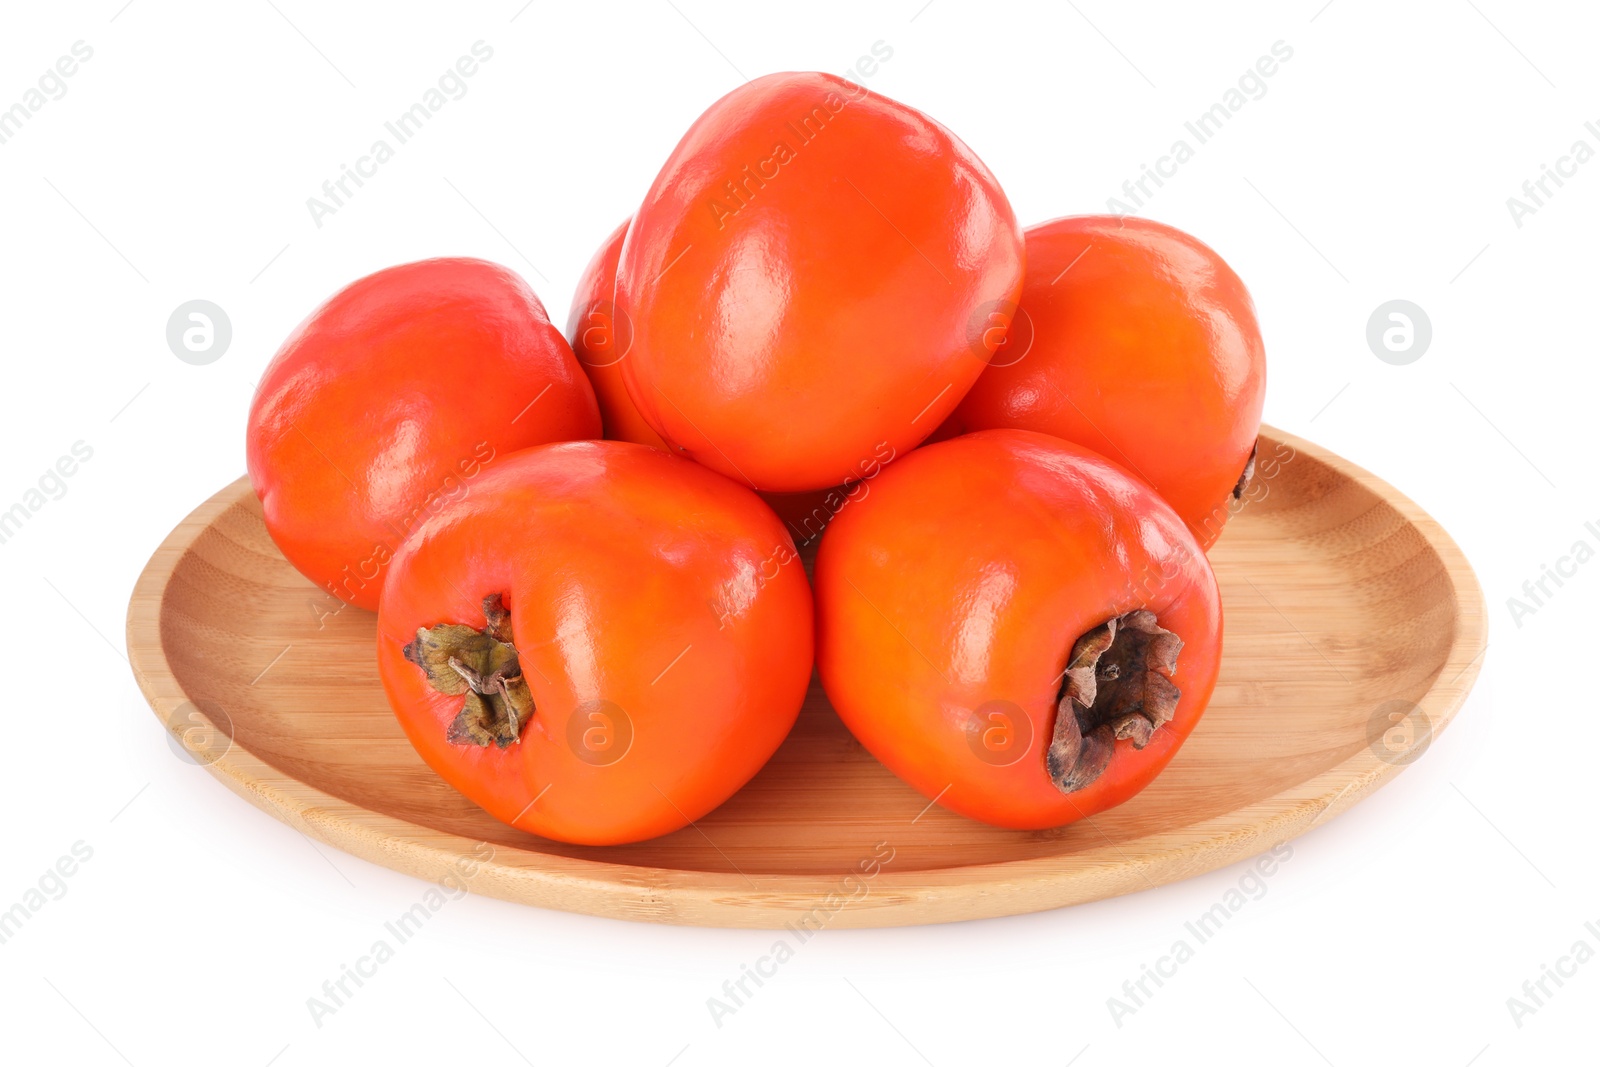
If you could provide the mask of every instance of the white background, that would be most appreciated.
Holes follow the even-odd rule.
[[[1600,123],[1599,18],[1590,5],[1467,0],[1190,4],[809,3],[801,6],[658,0],[614,9],[544,0],[438,5],[102,1],[7,6],[0,29],[0,107],[10,106],[79,39],[94,55],[0,152],[0,289],[5,377],[0,509],[12,505],[80,439],[94,455],[0,552],[8,743],[0,745],[0,910],[12,905],[80,840],[94,855],[0,952],[0,1056],[11,1062],[287,1065],[350,1062],[713,1064],[1465,1064],[1594,1063],[1600,961],[1589,963],[1519,1028],[1505,1003],[1600,921],[1600,867],[1594,855],[1596,561],[1518,626],[1506,602],[1600,522],[1593,458],[1600,160],[1586,165],[1519,227],[1505,201]],[[552,913],[474,897],[452,902],[338,1013],[315,1026],[305,1003],[422,895],[424,884],[308,842],[177,758],[140,698],[122,655],[125,602],[148,553],[193,506],[243,471],[243,424],[253,383],[285,333],[334,289],[379,267],[437,254],[481,255],[521,270],[562,323],[577,275],[599,242],[633,207],[683,128],[744,76],[808,67],[842,73],[882,40],[894,53],[866,83],[947,123],[992,166],[1024,222],[1096,211],[1280,39],[1294,57],[1140,212],[1195,232],[1226,256],[1254,291],[1270,353],[1267,421],[1331,447],[1388,479],[1440,519],[1473,560],[1490,602],[1491,642],[1482,680],[1453,727],[1393,785],[1307,835],[1257,899],[1120,1028],[1105,1003],[1241,878],[1242,866],[1133,896],[1046,914],[929,928],[821,934],[720,1028],[705,1001],[772,945],[771,933],[655,927]],[[304,204],[481,38],[495,55],[431,123],[320,229]],[[180,363],[164,341],[168,314],[194,297],[219,303],[234,325],[231,349],[208,367]],[[1407,367],[1380,362],[1364,341],[1368,315],[1391,298],[1414,300],[1432,319],[1432,347]]]

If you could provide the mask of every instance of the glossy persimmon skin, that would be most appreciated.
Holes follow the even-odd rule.
[[[392,709],[421,757],[450,784],[499,820],[532,833],[577,844],[617,844],[643,840],[681,828],[721,804],[762,767],[787,735],[803,702],[812,666],[812,600],[805,575],[782,524],[752,492],[697,465],[637,443],[596,441],[540,446],[505,458],[460,500],[423,523],[390,565],[378,620],[378,665]],[[451,744],[446,735],[465,698],[438,693],[402,651],[419,630],[447,622],[483,628],[483,598],[499,594],[510,609],[516,649],[536,708],[518,743],[503,749]],[[632,739],[622,753],[582,750],[591,727],[620,737],[624,720]]]
[[[627,357],[632,341],[632,324],[617,314],[614,299],[617,262],[631,218],[615,229],[588,264],[577,286],[569,316],[567,334],[575,354],[593,386],[601,412],[605,439],[637,442],[669,452],[675,451],[643,418],[626,391],[620,363]],[[757,493],[783,521],[797,544],[805,544],[817,537],[838,508],[848,500],[846,485],[794,493],[761,492]]]
[[[566,332],[574,353],[595,391],[606,439],[637,442],[668,451],[673,450],[644,419],[627,393],[622,374],[622,362],[629,356],[634,338],[631,322],[616,313],[615,294],[617,263],[632,218],[619,225],[596,252],[578,281],[569,315]]]
[[[377,608],[385,566],[411,529],[517,450],[545,442],[599,437],[600,420],[592,389],[563,338],[523,279],[501,266],[476,259],[440,258],[392,267],[352,283],[311,314],[290,336],[266,369],[249,412],[246,462],[270,535],[293,566],[330,593],[369,611]]]
[[[1058,219],[1026,229],[1027,274],[1010,336],[937,436],[1002,426],[1038,430],[1090,447],[1144,478],[1173,506],[1205,549],[1214,544],[1235,504],[1234,491],[1256,444],[1265,394],[1265,352],[1251,299],[1242,281],[1212,249],[1173,227],[1136,217],[1084,216]]]
[[[814,570],[818,625],[817,665],[832,705],[853,733],[888,768],[926,796],[959,813],[1001,827],[1032,830],[1060,826],[1122,803],[1146,786],[1172,758],[1201,716],[1215,685],[1221,654],[1222,612],[1210,564],[1180,519],[1149,487],[1088,449],[1037,432],[993,429],[922,447],[884,470],[867,498],[841,511],[823,535]],[[1069,654],[1081,634],[1140,607],[1185,641],[1172,680],[1182,693],[1173,719],[1158,729],[1142,751],[1123,739],[1099,780],[1066,795],[1048,777],[1046,758]],[[999,749],[983,749],[982,741],[996,721],[1007,730]]]
[[[884,442],[903,455],[934,430],[984,368],[983,325],[989,308],[1013,302],[1021,282],[1024,250],[1012,210],[991,173],[956,136],[920,113],[831,74],[803,73],[760,77],[719,100],[689,129],[650,188],[623,243],[615,299],[634,329],[633,349],[621,367],[627,389],[645,420],[672,445],[715,470],[763,491],[798,492],[841,484]]]

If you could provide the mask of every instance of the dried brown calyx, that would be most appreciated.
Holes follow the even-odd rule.
[[[1252,450],[1232,492],[1232,498],[1236,501],[1241,500],[1253,477],[1256,469],[1258,445],[1252,447]]]
[[[453,744],[486,747],[492,743],[502,749],[516,742],[535,711],[532,696],[524,678],[513,639],[510,615],[499,593],[482,601],[487,624],[482,631],[454,623],[418,629],[415,640],[404,647],[404,656],[423,670],[430,685],[441,694],[466,696],[461,710],[451,725],[446,738]]]
[[[1157,729],[1172,719],[1181,693],[1171,679],[1183,642],[1177,635],[1161,627],[1152,612],[1141,609],[1111,619],[1083,635],[1074,645],[1066,672],[1046,764],[1052,782],[1067,795],[1096,781],[1110,763],[1118,739],[1130,739],[1135,748],[1143,748]]]

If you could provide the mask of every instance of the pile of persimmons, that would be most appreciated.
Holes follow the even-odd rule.
[[[389,268],[353,283],[309,315],[269,364],[249,416],[247,463],[271,536],[294,567],[345,602],[377,611],[377,658],[389,701],[410,741],[432,769],[499,820],[546,837],[587,845],[633,842],[682,828],[722,803],[765,765],[796,722],[815,666],[836,714],[886,768],[947,808],[1004,828],[1054,828],[1129,799],[1159,774],[1200,719],[1218,676],[1223,626],[1217,586],[1205,554],[1250,481],[1264,390],[1264,353],[1251,301],[1240,279],[1209,247],[1173,228],[1132,217],[1065,217],[1021,231],[996,178],[957,136],[922,113],[829,74],[761,77],[714,103],[684,135],[632,216],[607,238],[582,277],[564,338],[520,276],[484,260],[440,258]]]

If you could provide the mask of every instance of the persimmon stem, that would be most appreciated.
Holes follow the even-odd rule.
[[[1181,693],[1171,680],[1183,642],[1177,635],[1161,627],[1154,613],[1140,609],[1110,619],[1081,636],[1073,646],[1060,696],[1052,739],[1045,758],[1052,783],[1064,794],[1074,793],[1098,779],[1112,762],[1118,740],[1129,739],[1137,750],[1145,747],[1152,735],[1173,717]]]
[[[535,709],[531,694],[524,678],[513,639],[509,614],[499,593],[482,601],[486,624],[482,631],[454,623],[418,629],[414,640],[404,647],[404,656],[423,671],[431,687],[442,694],[464,696],[462,708],[446,733],[450,743],[486,747],[492,743],[501,749],[518,742]]]

